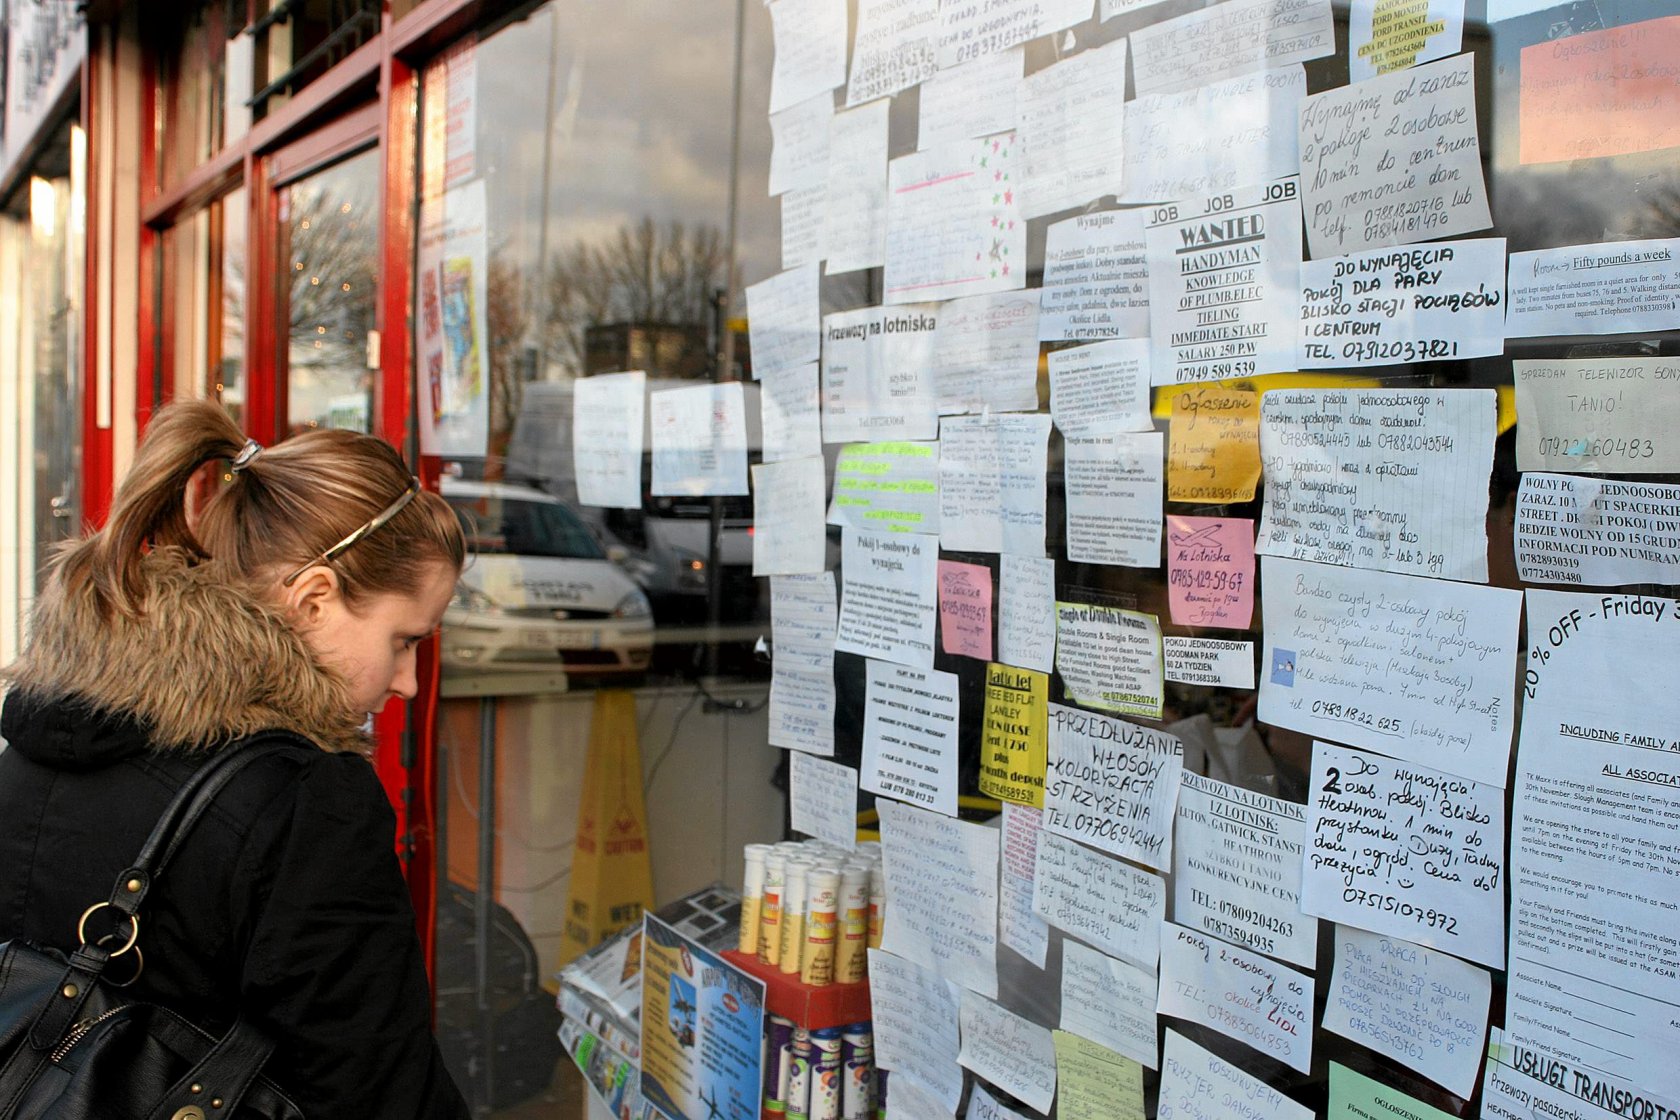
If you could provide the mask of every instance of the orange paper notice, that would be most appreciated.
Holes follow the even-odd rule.
[[[1520,90],[1520,163],[1527,164],[1612,156],[1680,146],[1680,69],[1674,61],[1680,54],[1680,15],[1567,37],[1525,48],[1521,51]]]
[[[1210,383],[1173,388],[1167,468],[1167,500],[1219,504],[1252,500],[1261,471],[1259,438],[1260,396],[1255,390]]]

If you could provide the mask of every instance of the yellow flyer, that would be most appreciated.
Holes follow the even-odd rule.
[[[983,749],[979,786],[983,793],[1007,801],[1042,809],[1047,755],[1048,674],[995,663],[988,664],[983,723]]]
[[[1167,500],[1219,504],[1252,500],[1261,470],[1259,438],[1260,393],[1249,389],[1211,383],[1176,387],[1172,392],[1167,463]]]

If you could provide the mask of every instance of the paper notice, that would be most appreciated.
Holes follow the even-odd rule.
[[[769,171],[768,194],[775,196],[797,190],[822,188],[825,184],[829,160],[829,143],[833,112],[832,95],[826,91],[808,100],[771,115],[772,149]]]
[[[1310,1072],[1314,978],[1241,948],[1229,945],[1170,922],[1162,922],[1159,1012],[1204,1025],[1274,1057],[1302,1073]]]
[[[967,1120],[1030,1120],[1026,1115],[1003,1106],[988,1092],[982,1084],[976,1083],[971,1092],[966,1116]],[[888,1103],[890,1108],[895,1107],[897,1103],[895,1099]]]
[[[1164,435],[1151,431],[1142,433],[1115,433],[1066,438],[1064,462],[1067,555],[1071,561],[1153,568],[1161,564]]]
[[[787,270],[796,269],[803,265],[820,262],[823,255],[824,239],[823,235],[826,209],[826,187],[821,185],[783,193],[780,198],[782,269]],[[755,369],[755,374],[762,375]]]
[[[1308,969],[1315,968],[1318,922],[1299,911],[1305,834],[1303,807],[1185,771],[1177,809],[1178,840],[1174,881],[1174,917],[1185,926]]]
[[[834,573],[825,571],[819,575],[770,577],[773,654],[768,737],[771,744],[826,756],[834,754],[833,723],[835,709],[833,659],[837,612]]]
[[[1261,453],[1267,479],[1256,552],[1337,565],[1479,582],[1487,581],[1486,523],[1496,424],[1496,395],[1493,389],[1401,390],[1300,390],[1267,392],[1262,403]]]
[[[1303,66],[1297,65],[1256,72],[1173,93],[1143,94],[1126,105],[1127,144],[1123,201],[1146,203],[1205,196],[1256,182],[1267,182],[1295,175],[1298,170],[1298,110],[1308,88]]]
[[[760,394],[762,445],[761,458],[765,463],[822,455],[818,365],[815,361],[801,365],[786,367],[763,374],[760,383]]]
[[[1068,437],[1092,436],[1109,432],[1149,432],[1154,428],[1150,412],[1149,341],[1145,339],[1118,339],[1089,345],[1052,351],[1047,357],[1052,413],[1056,428]]]
[[[1038,408],[1037,384],[1039,292],[1035,289],[950,300],[939,307],[931,357],[931,376],[940,414],[1023,411],[1032,412]]]
[[[1343,257],[1302,263],[1301,368],[1381,365],[1497,355],[1503,352],[1505,333],[1505,239],[1485,238],[1401,249],[1378,249]]]
[[[1255,687],[1254,664],[1254,642],[1198,638],[1168,635],[1163,637],[1165,674],[1166,681],[1205,686],[1251,690]]]
[[[823,370],[822,411],[823,441],[830,443],[889,439],[930,440],[937,436],[938,417],[935,390],[928,374],[936,328],[934,308],[920,306],[896,308],[875,307],[828,315],[823,320]]]
[[[1060,1088],[1057,1110],[1058,1120],[1144,1120],[1142,1065],[1076,1034],[1059,1030],[1054,1032],[1054,1039]]]
[[[645,372],[634,371],[581,378],[573,382],[572,446],[578,501],[583,506],[640,509],[644,498],[641,484],[642,446],[646,401]]]
[[[934,972],[874,947],[867,951],[876,1065],[891,1072],[895,1088],[913,1081],[929,1092],[948,1114],[954,1114],[962,1093],[963,1076],[957,1062],[959,1051],[960,989]]]
[[[1482,1085],[1483,1115],[1491,1120],[1527,1120],[1534,1115],[1595,1117],[1603,1115],[1680,1116],[1680,1099],[1666,1098],[1595,1070],[1574,1068],[1556,1055],[1506,1043],[1498,1026],[1490,1030],[1490,1040]],[[1610,1113],[1604,1102],[1620,1102],[1623,1112]]]
[[[863,789],[954,817],[957,813],[958,715],[957,675],[870,660],[867,669],[867,686],[860,772]]]
[[[769,110],[773,114],[846,83],[848,19],[845,0],[772,0],[767,4],[772,20],[774,55]]]
[[[1045,547],[1047,447],[1051,417],[1041,414],[1016,414],[985,417],[947,417],[942,421],[939,464],[940,536],[945,549],[1042,556]]]
[[[1061,674],[1066,695],[1077,703],[1119,713],[1153,719],[1162,718],[1163,691],[1159,619],[1154,615],[1110,607],[1056,602],[1056,670]]]
[[[1125,114],[1125,100],[1127,45],[1123,39],[1081,52],[1029,75],[1019,84],[1019,139],[1025,157],[1019,182],[1024,216],[1032,218],[1075,207],[1121,190],[1124,162],[1123,125]]]
[[[1461,48],[1465,0],[1352,0],[1349,21],[1349,81],[1356,82],[1456,54]],[[1529,119],[1525,111],[1523,118],[1525,125]]]
[[[1671,437],[1680,421],[1680,360],[1668,358],[1608,358],[1513,362],[1518,420],[1517,462],[1520,470],[1555,470],[1585,473],[1647,474],[1680,472],[1680,442]]]
[[[1136,90],[1140,96],[1206,85],[1244,73],[1279,68],[1335,53],[1334,20],[1329,0],[1229,0],[1218,5],[1148,26],[1132,32]]]
[[[1033,911],[1034,878],[1041,823],[1041,810],[1006,801],[1003,805],[1001,830],[1002,864],[1000,882],[1000,905],[1001,935],[1003,943],[1039,969],[1045,967],[1048,942],[1048,924]]]
[[[1040,835],[1035,873],[1034,911],[1057,928],[1107,953],[1153,972],[1160,953],[1161,920],[1165,906],[1165,890],[1162,878],[1074,842],[1045,832]]]
[[[1054,560],[1004,554],[1000,563],[998,632],[999,660],[1007,664],[1049,673],[1054,663],[1056,629]]]
[[[833,502],[829,522],[875,532],[935,534],[940,530],[939,446],[937,442],[883,442],[846,445],[836,461]]]
[[[1281,1092],[1199,1046],[1169,1028],[1165,1033],[1158,1116],[1163,1120],[1212,1120],[1226,1116],[1235,1102],[1241,1102],[1241,1114],[1249,1120],[1313,1120],[1314,1111],[1284,1096]]]
[[[1170,515],[1166,518],[1168,591],[1172,622],[1182,625],[1246,630],[1251,626],[1255,577],[1254,523],[1248,519],[1207,518]]]
[[[859,0],[846,105],[851,106],[889,96],[932,77],[937,71],[936,53],[939,19],[939,0]]]
[[[1680,16],[1670,16],[1562,37],[1522,48],[1520,68],[1520,163],[1529,164],[1600,158],[1680,147],[1680,89],[1676,85],[1672,61],[1680,47]],[[1614,59],[1613,69],[1604,69],[1604,59]]]
[[[1122,720],[1061,705],[1049,705],[1048,765],[1044,790],[1044,828],[1051,833],[1079,840],[1096,848],[1161,871],[1171,869],[1173,819],[1183,761],[1183,744],[1173,735]]]
[[[751,469],[754,505],[753,572],[755,576],[821,573],[825,568],[828,535],[822,516],[826,487],[823,458],[819,457],[753,465]]]
[[[886,253],[888,131],[888,101],[882,100],[835,114],[831,123],[826,181],[826,208],[823,236],[827,275],[883,266]]]
[[[1529,640],[1522,728],[1513,795],[1510,967],[1505,1029],[1512,1042],[1552,1052],[1575,1068],[1609,1074],[1670,1098],[1680,1096],[1680,1020],[1680,951],[1675,944],[1674,901],[1680,897],[1680,847],[1673,828],[1680,774],[1676,753],[1680,692],[1674,686],[1673,667],[1680,656],[1679,602],[1670,599],[1530,590],[1527,594]]]
[[[1474,56],[1463,54],[1308,97],[1302,105],[1300,121],[1301,178],[1309,248],[1314,258],[1471,233],[1492,225],[1482,170],[1475,109]]]
[[[1504,788],[1511,741],[1520,601],[1517,591],[1268,558],[1262,561],[1262,614],[1265,625],[1259,703],[1260,720],[1371,749]]]
[[[1453,1115],[1431,1106],[1333,1061],[1329,1065],[1329,1120],[1362,1120],[1367,1117],[1403,1116],[1413,1120],[1453,1120]]]
[[[1167,468],[1167,496],[1170,501],[1221,504],[1252,501],[1261,472],[1259,433],[1260,417],[1260,394],[1251,389],[1214,385],[1179,388],[1172,393]]]
[[[1110,957],[1069,938],[1063,945],[1060,1029],[1079,1035],[1152,1069],[1159,1067],[1156,1007],[1159,993],[1155,973]]]
[[[651,392],[652,493],[656,496],[702,496],[747,494],[747,440],[743,387],[737,382]]]
[[[1637,333],[1673,329],[1676,323],[1676,309],[1680,296],[1680,266],[1675,265],[1680,239],[1672,238],[1571,246],[1510,255],[1509,267],[1510,288],[1505,333],[1511,338],[1559,335]]]
[[[1023,75],[1023,52],[1021,48],[1012,49],[984,56],[964,65],[941,71],[921,85],[919,95],[918,150],[925,150],[945,143],[1014,130],[1018,120],[1016,89]]]
[[[1514,552],[1520,578],[1527,583],[1555,583],[1585,585],[1680,584],[1680,485],[1623,482],[1531,472],[1524,475],[1518,495],[1514,536]]]
[[[937,539],[919,534],[878,534],[847,527],[843,532],[842,558],[844,582],[836,649],[926,668],[932,665],[935,618],[937,609]]]
[[[790,804],[791,826],[794,830],[846,849],[856,847],[858,787],[859,775],[854,768],[796,751],[790,755]]]
[[[1045,340],[1093,340],[1123,338],[1147,338],[1149,331],[1148,304],[1148,275],[1142,211],[1109,211],[1073,217],[1048,226],[1038,337]]]
[[[1194,199],[1150,209],[1145,232],[1149,273],[1153,382],[1159,386],[1296,370],[1300,299],[1300,210],[1295,179],[1238,189],[1221,195]],[[1240,5],[1228,2],[1207,12],[1223,11]]]
[[[987,566],[939,560],[940,629],[942,649],[948,654],[990,660],[992,653],[992,573]]]
[[[880,801],[879,808],[884,865],[889,899],[882,948],[910,959],[979,994],[996,997],[995,939],[997,924],[997,895],[992,886],[998,879],[999,833],[995,828],[964,822],[893,801]]]
[[[1025,225],[1016,196],[1016,166],[1020,158],[1013,132],[975,140],[959,141],[894,159],[889,162],[888,245],[883,284],[887,304],[943,299],[1024,288],[1026,276]]]
[[[1048,1113],[1056,1090],[1056,1052],[1050,1031],[982,996],[966,991],[961,994],[961,1048],[959,1063],[1040,1113]]]
[[[1503,867],[1505,808],[1501,789],[1368,753],[1315,741],[1307,818],[1309,844],[1303,866],[1302,907],[1305,913],[1435,947],[1496,968],[1504,964]]]
[[[980,791],[1001,800],[1039,808],[1043,807],[1047,759],[1048,674],[1001,664],[990,664],[987,671],[979,783]]]
[[[1419,945],[1337,925],[1334,969],[1323,1020],[1323,1027],[1388,1056],[1466,1099],[1471,1096],[1481,1065],[1491,992],[1491,978],[1486,971]]]
[[[761,379],[767,373],[816,361],[821,351],[817,262],[813,262],[776,275],[746,288],[751,354],[754,376]]]
[[[976,0],[941,0],[940,13],[939,67],[944,68],[957,66],[1067,28],[1091,18],[1094,8],[1090,0]]]
[[[954,1120],[954,1110],[945,1106],[941,1100],[915,1080],[903,1079],[895,1083],[890,1099],[885,1103],[884,1120]],[[887,1072],[886,1067],[881,1067],[883,1073]],[[953,1069],[960,1069],[953,1064]]]

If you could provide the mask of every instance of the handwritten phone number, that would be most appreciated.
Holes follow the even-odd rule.
[[[1181,569],[1176,569],[1171,572],[1169,583],[1175,587],[1204,591],[1241,590],[1244,580],[1244,573],[1213,570],[1188,571]]]
[[[1433,909],[1421,907],[1381,892],[1369,891],[1355,887],[1344,888],[1343,902],[1363,905],[1380,911],[1414,919],[1418,924],[1456,935],[1457,918]]]
[[[1618,437],[1577,438],[1565,437],[1543,437],[1538,440],[1539,452],[1542,456],[1591,457],[1620,457],[1628,459],[1648,459],[1654,457],[1654,442],[1649,439]]]

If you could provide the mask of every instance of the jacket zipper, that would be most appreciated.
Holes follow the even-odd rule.
[[[84,1020],[74,1025],[57,1047],[50,1053],[50,1061],[55,1064],[59,1063],[77,1043],[104,1021],[126,1009],[124,1006],[110,1009],[91,1019]]]

